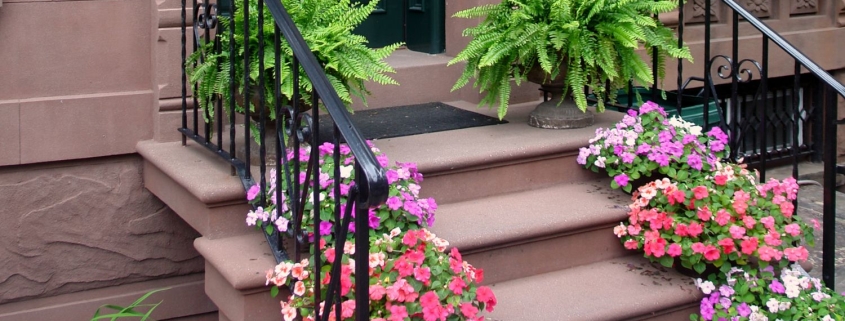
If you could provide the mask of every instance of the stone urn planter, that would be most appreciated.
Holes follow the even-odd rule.
[[[542,88],[542,90],[551,94],[551,99],[540,104],[530,113],[529,120],[529,125],[540,128],[555,129],[569,129],[580,128],[591,126],[594,122],[594,114],[590,111],[581,111],[568,93],[566,97],[563,96],[564,86],[564,80],[566,76],[567,66],[561,64],[559,74],[553,79],[536,63],[533,68],[528,72],[527,77],[528,81],[539,84]]]

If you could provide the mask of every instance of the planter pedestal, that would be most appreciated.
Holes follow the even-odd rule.
[[[527,80],[541,85],[542,90],[551,94],[553,98],[538,105],[536,109],[529,114],[529,125],[540,128],[553,129],[570,129],[587,127],[594,123],[594,114],[590,111],[581,111],[572,99],[563,96],[564,82],[566,71],[566,65],[561,65],[559,74],[553,79],[537,64],[527,73]]]

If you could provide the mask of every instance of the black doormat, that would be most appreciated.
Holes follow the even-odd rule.
[[[358,111],[351,115],[352,121],[366,139],[378,139],[407,136],[428,133],[475,127],[508,123],[506,121],[458,108],[438,102],[424,104],[401,106]],[[332,129],[332,122],[325,118],[320,118],[320,142],[331,141]]]

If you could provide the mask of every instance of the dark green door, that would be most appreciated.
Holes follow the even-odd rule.
[[[366,36],[369,41],[369,46],[375,48],[398,42],[405,42],[410,50],[432,53],[442,53],[445,49],[445,0],[381,0],[370,17],[356,29],[356,33]],[[358,0],[365,4],[375,0]]]

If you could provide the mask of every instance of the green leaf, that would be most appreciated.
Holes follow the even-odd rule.
[[[706,268],[706,265],[702,262],[698,262],[693,265],[694,270],[698,273],[700,274],[704,272]]]
[[[665,267],[670,268],[672,267],[674,262],[674,258],[670,256],[666,255],[665,254],[662,258],[661,256],[659,263]]]
[[[279,292],[279,290],[277,286],[272,286],[270,291],[271,297],[275,298],[276,297],[278,296]]]

